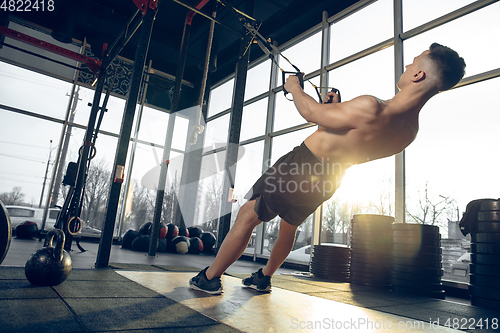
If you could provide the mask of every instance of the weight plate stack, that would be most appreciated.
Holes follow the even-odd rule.
[[[492,199],[484,199],[481,203],[478,212],[474,232],[471,232],[471,262],[469,266],[469,293],[472,305],[491,308],[500,310],[500,199],[496,200]]]
[[[392,225],[393,239],[392,260],[391,276],[392,290],[396,292],[407,293],[423,296],[444,299],[444,292],[441,278],[443,274],[442,263],[441,237],[437,226],[415,224],[400,223]]]
[[[392,248],[392,231],[391,226],[394,221],[393,217],[381,215],[363,214],[355,215],[351,221],[351,249],[350,272],[350,282],[354,284],[360,284],[382,289],[390,289],[391,254]]]
[[[338,281],[345,282],[349,281],[349,270],[350,252],[348,246],[339,244],[333,245],[314,245],[311,253],[310,272],[316,277],[332,281]]]

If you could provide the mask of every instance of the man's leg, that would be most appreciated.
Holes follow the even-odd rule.
[[[257,225],[261,223],[256,212],[254,210],[255,200],[252,200],[245,203],[240,209],[234,224],[225,238],[219,249],[216,257],[214,261],[206,271],[206,277],[210,280],[214,277],[221,276],[231,264],[238,260],[248,246],[253,230]]]
[[[299,226],[294,226],[290,224],[283,220],[281,220],[280,223],[278,238],[272,249],[270,256],[266,265],[262,270],[262,273],[266,276],[272,276],[285,260],[293,247],[295,240],[296,231]]]

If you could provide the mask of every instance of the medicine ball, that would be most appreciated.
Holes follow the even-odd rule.
[[[152,222],[146,222],[140,227],[139,232],[144,235],[148,235],[152,232],[151,231],[153,224]]]
[[[179,235],[179,228],[175,225],[171,223],[170,223],[166,225],[167,229],[166,239],[171,239],[174,237]]]
[[[37,224],[34,222],[28,221],[26,221],[16,227],[16,237],[22,239],[30,239],[38,235],[39,230]]]
[[[167,228],[165,224],[161,222],[160,225],[159,239],[164,239],[166,237],[167,233]]]
[[[184,236],[189,238],[190,236],[189,230],[184,227],[179,227],[179,236]]]
[[[133,230],[128,230],[124,235],[122,239],[122,244],[121,242],[122,248],[128,249],[132,249],[132,243],[137,236],[141,235],[141,233],[137,231]]]
[[[148,252],[149,250],[150,236],[148,235],[141,234],[135,238],[132,242],[132,249],[136,251],[143,252]]]
[[[203,252],[208,253],[213,253],[213,249],[216,243],[216,238],[213,233],[209,232],[203,232],[200,238],[201,238],[202,241],[204,246]]]
[[[175,253],[180,254],[185,254],[189,251],[190,242],[189,238],[188,238],[184,236],[177,236],[172,239],[172,245],[175,249]]]
[[[203,243],[201,239],[197,237],[191,237],[190,240],[189,253],[196,254],[203,252]]]
[[[167,241],[164,237],[163,239],[159,239],[158,242],[158,252],[167,252]]]
[[[196,237],[198,237],[199,238],[203,232],[203,230],[199,227],[193,226],[195,227],[190,227],[188,228],[189,234],[191,238]]]

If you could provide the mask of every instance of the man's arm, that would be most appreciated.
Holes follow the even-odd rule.
[[[375,115],[379,106],[377,100],[373,97],[364,96],[358,97],[350,101],[342,103],[337,103],[321,104],[317,102],[310,96],[303,91],[296,76],[291,76],[286,80],[285,89],[292,94],[294,103],[298,111],[306,121],[317,124],[323,127],[338,131],[356,128],[363,122],[369,121],[368,117]]]

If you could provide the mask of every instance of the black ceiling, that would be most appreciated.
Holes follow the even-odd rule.
[[[69,33],[71,37],[80,40],[87,39],[88,43],[102,45],[103,40],[111,44],[137,8],[132,0],[54,0],[54,12],[17,12],[12,14],[51,30],[62,30]],[[322,13],[325,9],[330,16],[339,12],[358,1],[359,0],[256,0],[255,11],[250,15],[263,23],[259,31],[262,35],[282,44],[321,22]],[[188,9],[172,0],[159,0],[159,6],[153,30],[148,56],[153,62],[154,68],[175,76],[184,24]],[[214,37],[214,41],[217,45],[217,70],[210,75],[210,82],[216,82],[234,72],[239,50],[239,35],[223,26],[216,25]],[[201,80],[202,72],[199,68],[199,64],[203,63],[205,54],[204,45],[207,41],[210,21],[197,13],[193,19],[184,79],[196,84]],[[219,4],[217,15],[218,20],[238,31],[242,30],[241,24],[232,12]],[[133,38],[120,54],[126,58],[134,59],[136,38]],[[232,5],[240,10],[245,11],[245,0],[228,0]],[[251,60],[262,56],[262,52],[256,45],[251,48]],[[209,15],[216,0],[211,0],[200,10]],[[194,7],[200,0],[178,0]]]

